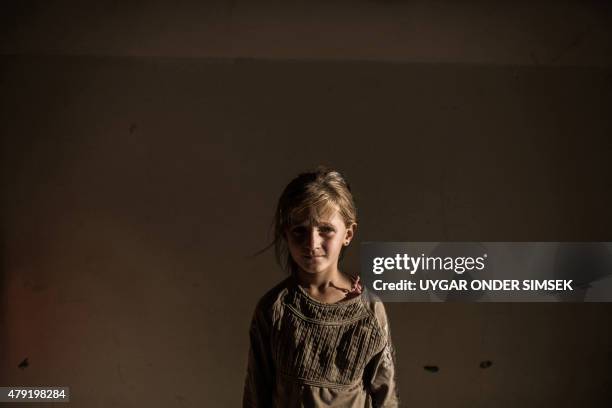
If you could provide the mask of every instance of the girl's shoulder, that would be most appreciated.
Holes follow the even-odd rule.
[[[385,335],[389,335],[389,324],[385,306],[381,299],[374,293],[367,289],[364,289],[362,295],[363,304],[368,310],[375,318],[381,332]]]
[[[269,311],[286,296],[292,283],[292,278],[288,277],[280,282],[272,288],[267,291],[258,301],[256,307],[256,312],[264,312],[264,313]]]

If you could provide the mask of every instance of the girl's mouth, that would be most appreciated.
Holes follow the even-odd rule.
[[[325,257],[322,255],[314,255],[316,256],[308,255],[304,255],[303,258],[309,261],[314,261],[321,260]]]

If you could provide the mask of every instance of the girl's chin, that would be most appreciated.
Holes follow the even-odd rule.
[[[317,274],[323,272],[323,269],[319,270],[313,269],[312,268],[308,269],[302,268],[303,271],[307,274]]]
[[[305,273],[314,274],[320,273],[325,271],[327,269],[327,265],[319,264],[315,265],[309,264],[311,265],[302,265],[301,268]]]

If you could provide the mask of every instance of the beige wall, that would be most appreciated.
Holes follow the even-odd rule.
[[[266,245],[272,212],[283,185],[299,171],[323,162],[345,171],[356,191],[360,213],[359,240],[431,241],[444,240],[610,240],[610,110],[612,95],[607,37],[600,36],[604,26],[595,24],[588,40],[545,64],[530,63],[526,37],[535,35],[520,24],[542,29],[542,55],[554,55],[553,39],[567,36],[586,19],[609,21],[603,5],[564,6],[456,5],[364,1],[359,9],[341,3],[308,10],[271,4],[260,10],[236,3],[226,14],[209,12],[210,20],[232,22],[230,33],[216,37],[195,23],[198,7],[184,2],[179,9],[152,2],[131,9],[23,9],[6,32],[0,75],[0,125],[2,129],[2,234],[0,383],[15,385],[70,385],[75,407],[238,406],[246,362],[248,321],[257,298],[282,277],[269,252],[256,258],[248,256]],[[609,304],[389,304],[389,311],[398,357],[400,387],[405,406],[548,407],[600,406],[611,397],[609,368],[612,339]],[[346,47],[330,48],[311,30],[322,21],[333,27],[393,27],[392,9],[411,24],[440,35],[442,26],[482,40],[482,48],[466,41],[457,50],[456,35],[438,36],[438,47],[412,35],[423,48],[396,46],[381,51],[375,41],[391,45],[389,36],[364,42],[361,34],[340,30],[335,38],[348,38]],[[265,23],[276,12],[289,26]],[[346,268],[356,268],[356,251],[351,252]],[[436,375],[423,370],[423,365],[439,365]],[[504,38],[500,47],[492,47],[494,35]],[[478,368],[483,359],[494,362],[489,369]],[[292,43],[292,27],[303,34]],[[29,367],[17,368],[27,356]],[[304,15],[323,16],[302,21]]]

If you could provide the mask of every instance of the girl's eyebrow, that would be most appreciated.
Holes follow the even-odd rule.
[[[290,226],[290,229],[301,228],[307,227],[310,226],[310,222],[305,221],[305,222],[294,224]],[[323,221],[317,224],[316,227],[325,227],[332,228],[336,229],[332,223]]]

